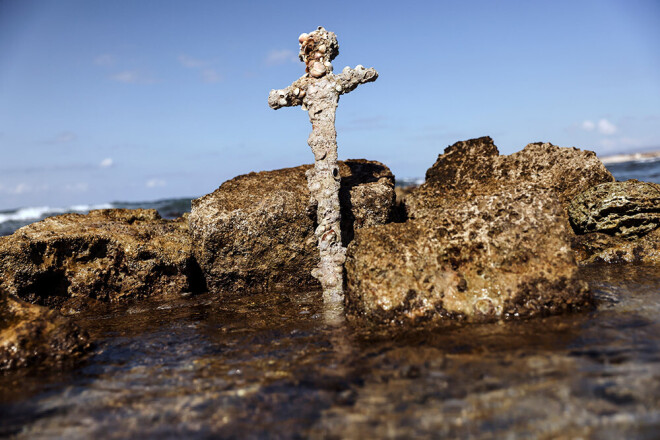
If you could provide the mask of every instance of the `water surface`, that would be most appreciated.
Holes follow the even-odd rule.
[[[64,365],[56,371],[22,371],[0,376],[0,435],[21,438],[298,438],[407,438],[420,437],[527,438],[656,438],[660,428],[660,268],[611,266],[584,268],[581,273],[593,286],[601,305],[592,312],[518,322],[397,331],[361,328],[331,319],[332,312],[324,311],[319,292],[262,294],[230,299],[211,294],[187,298],[174,293],[169,298],[121,305],[110,305],[74,316],[99,341],[93,352],[79,365]]]

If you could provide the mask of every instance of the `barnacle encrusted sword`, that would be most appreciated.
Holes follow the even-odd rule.
[[[320,281],[323,289],[324,302],[338,302],[343,300],[343,265],[345,261],[345,250],[341,241],[339,196],[340,176],[337,164],[337,149],[335,123],[335,115],[340,95],[348,93],[355,89],[358,85],[377,80],[378,72],[372,68],[366,69],[360,65],[353,69],[346,67],[339,75],[333,75],[331,62],[338,54],[339,45],[335,34],[320,27],[309,34],[302,33],[299,38],[300,47],[299,58],[306,66],[306,74],[285,89],[271,90],[268,100],[270,108],[277,109],[287,106],[299,106],[308,111],[312,129],[308,142],[315,157],[314,167],[307,172],[308,185],[311,195],[311,203],[317,205],[318,226],[315,232],[320,254],[320,265],[312,271],[312,275]]]

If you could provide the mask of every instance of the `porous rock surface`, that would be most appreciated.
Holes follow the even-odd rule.
[[[566,208],[573,197],[591,187],[601,183],[614,181],[613,177],[593,152],[580,150],[576,148],[563,148],[547,143],[530,143],[523,150],[507,156],[501,156],[491,137],[482,137],[456,143],[449,147],[438,158],[434,165],[427,171],[425,183],[406,197],[406,206],[408,214],[412,219],[424,216],[436,209],[453,206],[455,199],[466,199],[478,194],[482,194],[523,185],[532,186],[552,191],[559,202]]]
[[[399,322],[439,321],[450,319],[465,319],[477,321],[557,313],[563,311],[583,308],[590,303],[591,297],[585,284],[576,279],[577,267],[566,237],[562,208],[552,192],[526,187],[513,186],[505,191],[473,196],[461,201],[454,200],[454,206],[435,210],[431,214],[405,222],[361,229],[349,247],[346,267],[348,283],[346,309],[349,316],[380,322]]]
[[[426,182],[405,197],[408,222],[360,230],[348,250],[346,267],[348,286],[346,305],[349,315],[384,322],[453,319],[486,320],[554,313],[582,308],[590,304],[591,297],[586,285],[576,278],[577,266],[569,238],[573,236],[565,209],[574,196],[597,184],[615,180],[593,153],[572,148],[561,148],[548,143],[530,143],[522,151],[501,157],[490,136],[455,143],[444,151],[426,174]]]
[[[623,182],[613,182],[601,184],[591,188],[578,195],[569,206],[568,212],[571,225],[577,234],[583,234],[597,232],[629,239],[639,238],[660,227],[660,185],[653,183],[630,180]]]
[[[85,352],[90,347],[88,334],[82,330],[68,319],[51,310],[16,299],[7,295],[5,291],[0,289],[0,370],[40,365],[46,362],[54,362],[75,357]]]
[[[313,166],[305,165],[297,167],[242,175],[223,183],[215,192],[193,201],[189,222],[195,245],[194,252],[210,288],[225,292],[246,290],[261,290],[280,287],[319,288],[319,282],[311,276],[311,270],[319,264],[319,253],[315,239],[316,207],[310,203],[310,194],[305,173]],[[387,167],[378,162],[362,160],[339,161],[340,177],[341,237],[345,245],[352,240],[355,229],[386,223],[392,219],[395,197],[393,175]]]
[[[29,302],[53,307],[76,304],[83,304],[91,299],[109,301],[157,295],[167,292],[183,292],[203,289],[203,278],[192,254],[192,246],[186,221],[162,220],[155,210],[135,210],[111,209],[92,211],[88,214],[67,214],[46,219],[19,229],[13,235],[0,238],[0,288]]]
[[[584,234],[575,236],[572,240],[572,244],[578,262],[585,265],[602,263],[611,264],[621,264],[660,265],[660,227],[640,238],[634,239],[629,239],[598,232]]]

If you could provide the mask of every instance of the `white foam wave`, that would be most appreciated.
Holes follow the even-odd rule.
[[[30,207],[22,208],[12,212],[8,212],[0,213],[0,223],[3,223],[11,221],[22,221],[38,220],[53,215],[68,213],[85,213],[95,209],[108,209],[114,207],[110,204],[97,204],[95,205],[75,205],[68,207],[50,207],[46,206],[36,207]]]
[[[660,161],[660,152],[653,152],[649,153],[643,153],[621,154],[609,156],[602,157],[601,160],[606,165],[632,162],[633,163],[644,163]]]
[[[418,186],[424,183],[426,179],[417,177],[418,178],[406,178],[396,179],[396,185],[402,187]]]

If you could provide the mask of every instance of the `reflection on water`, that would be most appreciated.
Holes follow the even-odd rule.
[[[0,435],[15,435],[19,438],[126,438],[289,437],[336,438],[375,437],[576,438],[656,438],[660,428],[660,269],[636,267],[585,268],[582,275],[592,284],[602,304],[591,313],[521,322],[457,326],[396,332],[375,328],[364,329],[332,320],[333,312],[323,309],[319,293],[255,295],[240,299],[222,299],[215,295],[170,298],[105,308],[79,315],[76,319],[101,341],[83,364],[48,372],[33,371],[0,375]]]

